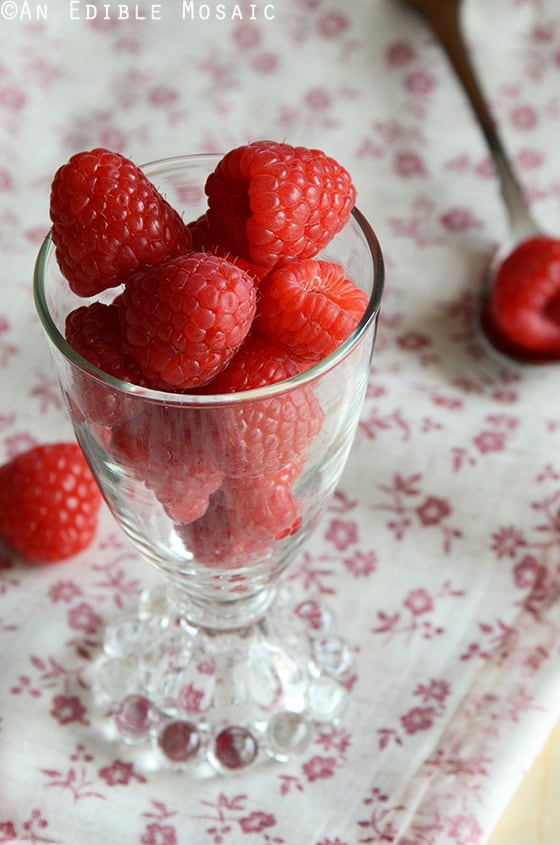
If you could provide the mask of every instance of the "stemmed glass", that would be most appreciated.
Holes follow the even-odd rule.
[[[154,764],[185,768],[198,775],[224,772],[268,759],[285,760],[304,749],[316,726],[339,718],[345,702],[353,650],[334,629],[330,610],[315,600],[292,597],[281,576],[311,536],[341,476],[355,434],[368,381],[383,284],[383,261],[377,238],[364,216],[355,209],[350,220],[319,257],[342,263],[349,277],[369,294],[368,308],[354,332],[337,350],[312,367],[280,383],[238,394],[216,395],[159,392],[117,380],[92,366],[69,346],[64,337],[65,318],[73,310],[89,302],[74,295],[58,270],[50,234],[42,243],[35,267],[34,284],[35,305],[51,346],[59,382],[77,438],[114,517],[139,552],[162,573],[158,585],[144,589],[134,610],[107,623],[102,654],[95,664],[92,685],[98,705],[109,716],[112,729],[125,743],[144,743],[154,752]],[[191,221],[205,208],[204,181],[218,160],[214,155],[176,157],[148,164],[143,169],[165,197]],[[120,294],[117,288],[97,298],[107,303]]]

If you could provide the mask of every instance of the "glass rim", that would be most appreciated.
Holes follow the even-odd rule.
[[[236,393],[198,394],[177,392],[144,387],[115,377],[98,368],[72,348],[56,325],[47,303],[44,282],[48,260],[55,260],[51,230],[44,238],[39,249],[33,271],[33,295],[35,307],[41,323],[49,339],[68,361],[90,377],[117,391],[166,404],[196,405],[229,404],[277,395],[315,380],[332,369],[353,350],[366,332],[371,322],[377,318],[381,304],[385,273],[383,256],[377,236],[363,213],[355,206],[351,213],[366,242],[372,260],[373,286],[365,312],[354,330],[335,350],[314,364],[287,379],[257,388]],[[160,172],[207,158],[218,161],[222,156],[212,154],[194,154],[154,160],[141,165],[141,169],[146,171],[158,168]],[[88,304],[89,299],[84,298],[84,304]]]

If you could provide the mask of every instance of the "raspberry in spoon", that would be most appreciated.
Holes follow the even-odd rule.
[[[518,360],[537,363],[560,359],[560,240],[540,236],[527,239],[513,250],[499,267],[493,282],[484,311],[482,325],[491,342],[502,352]]]

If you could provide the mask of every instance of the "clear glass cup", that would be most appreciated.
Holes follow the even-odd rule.
[[[74,295],[58,270],[50,234],[41,246],[33,278],[36,308],[51,345],[59,382],[76,435],[114,517],[141,555],[161,571],[160,585],[144,590],[134,611],[107,623],[103,654],[96,663],[93,684],[100,707],[111,715],[115,729],[126,743],[150,743],[160,764],[220,773],[272,757],[281,761],[303,750],[315,726],[339,717],[346,697],[345,681],[351,670],[351,649],[333,629],[329,610],[313,600],[294,599],[280,577],[308,541],[340,479],[355,434],[368,381],[383,285],[383,260],[377,238],[364,216],[355,209],[349,222],[320,255],[344,266],[349,277],[369,294],[368,308],[354,332],[337,350],[311,368],[283,382],[241,393],[222,395],[188,395],[151,390],[120,381],[93,367],[70,347],[63,336],[67,313],[88,302]],[[204,183],[219,157],[204,155],[176,157],[144,165],[145,172],[186,221],[196,219],[205,208]],[[114,288],[96,298],[110,303],[120,292]]]

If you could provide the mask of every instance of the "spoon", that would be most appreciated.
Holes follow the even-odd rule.
[[[483,295],[481,326],[486,336],[498,350],[518,360],[541,363],[551,359],[550,353],[536,352],[519,344],[519,337],[514,341],[504,336],[500,337],[498,327],[490,323],[485,303],[492,290],[495,277],[503,263],[517,246],[526,242],[529,247],[534,239],[535,249],[540,248],[543,239],[548,239],[534,220],[522,188],[507,154],[476,75],[462,33],[460,12],[461,0],[400,0],[406,5],[421,14],[444,50],[470,103],[487,143],[495,168],[510,224],[511,242],[498,251],[490,266]],[[555,361],[560,355],[560,346],[552,357]],[[529,308],[534,307],[531,302],[527,304]]]

